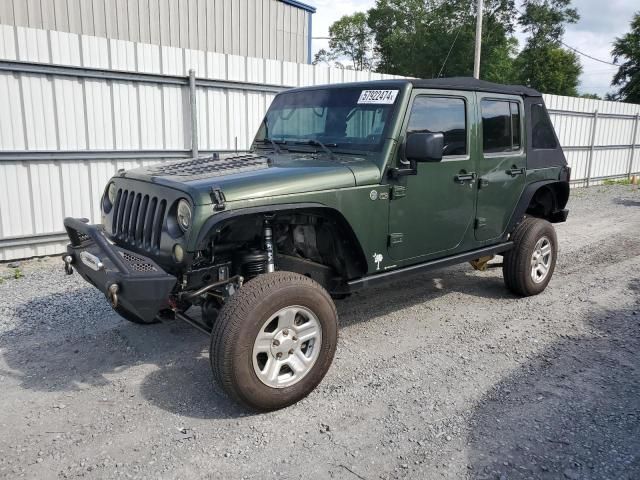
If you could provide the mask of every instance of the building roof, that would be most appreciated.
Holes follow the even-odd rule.
[[[315,13],[316,12],[316,8],[314,7],[298,1],[296,0],[279,0],[282,2],[309,12],[311,13]]]
[[[427,79],[408,79],[416,88],[434,88],[477,91],[535,97],[540,97],[541,93],[534,89],[525,86],[517,85],[506,85],[494,83],[476,79],[472,77],[448,77],[450,78]]]

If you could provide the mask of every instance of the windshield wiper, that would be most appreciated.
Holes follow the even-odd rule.
[[[296,144],[315,146],[319,146],[323,151],[329,155],[331,159],[335,160],[337,159],[333,151],[332,151],[327,147],[337,147],[336,143],[325,144],[319,140],[315,139],[310,139],[305,141],[293,142]]]
[[[263,138],[265,139],[259,139],[255,140],[255,142],[262,143],[264,144],[269,143],[273,146],[275,151],[279,154],[283,152],[282,151],[279,145],[279,144],[284,145],[286,145],[287,141],[281,141],[279,142],[268,137]]]

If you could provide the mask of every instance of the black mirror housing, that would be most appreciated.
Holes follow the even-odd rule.
[[[439,132],[416,132],[408,134],[405,146],[405,156],[409,161],[424,162],[437,162],[441,161],[443,157],[444,139],[443,133]]]

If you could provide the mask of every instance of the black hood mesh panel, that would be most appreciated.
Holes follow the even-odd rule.
[[[154,176],[173,177],[186,177],[193,178],[219,176],[261,169],[268,168],[268,158],[259,155],[248,154],[226,157],[211,156],[173,162],[164,163],[149,167],[149,173]]]

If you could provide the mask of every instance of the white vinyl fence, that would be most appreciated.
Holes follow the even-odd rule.
[[[290,87],[399,77],[389,75],[238,56],[35,29],[0,25],[0,261],[60,253],[65,243],[62,220],[66,216],[84,217],[100,222],[99,198],[109,178],[120,168],[128,169],[165,159],[187,158],[198,152],[245,150],[275,93]],[[573,181],[579,186],[640,172],[638,117],[640,106],[547,95],[545,99],[573,172]]]

